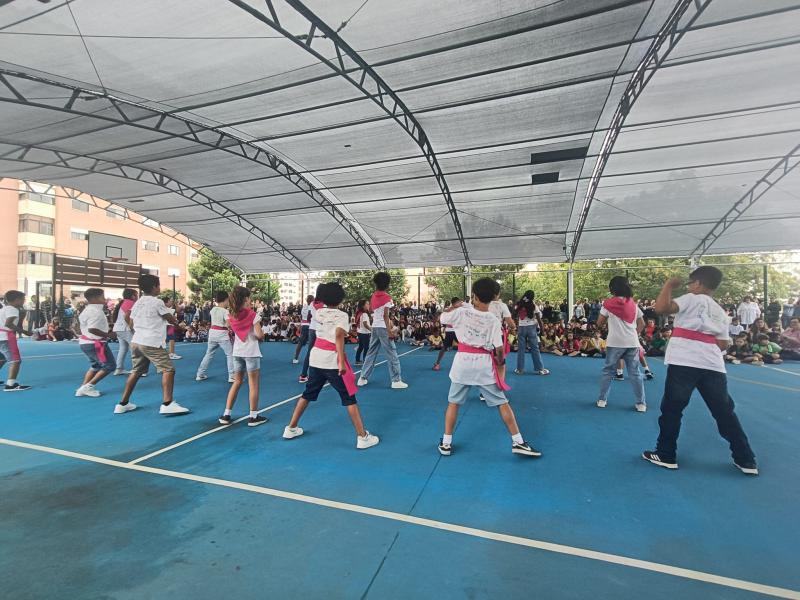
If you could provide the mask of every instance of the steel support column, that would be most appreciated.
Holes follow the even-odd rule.
[[[567,289],[568,295],[567,300],[568,308],[567,312],[568,318],[571,320],[574,314],[574,270],[571,265],[570,266],[567,272]]]

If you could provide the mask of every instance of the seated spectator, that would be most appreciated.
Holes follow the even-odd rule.
[[[581,343],[581,354],[587,356],[599,358],[604,358],[606,353],[606,342],[602,337],[599,331],[595,330],[591,336],[584,337]]]
[[[554,353],[560,355],[562,354],[558,350],[562,338],[554,333],[554,327],[551,325],[546,325],[540,339],[540,351],[548,353]]]
[[[752,350],[755,355],[760,356],[763,361],[768,364],[780,364],[783,362],[780,356],[780,353],[782,349],[778,344],[770,341],[768,334],[757,334],[756,343],[752,345]]]
[[[440,350],[443,348],[443,339],[439,330],[435,329],[427,338],[430,345],[429,351]]]
[[[726,352],[725,359],[733,364],[739,364],[744,363],[749,364],[762,365],[763,363],[760,358],[754,354],[750,347],[746,333],[742,332],[734,338],[734,344],[730,346]]]
[[[648,343],[654,336],[657,330],[655,319],[647,319],[645,327],[643,331],[643,336]]]
[[[194,326],[190,326],[186,329],[185,336],[185,342],[198,342],[198,333]]]
[[[575,337],[574,333],[570,331],[566,335],[566,337],[562,339],[559,347],[560,355],[566,355],[572,357],[580,356],[580,346],[581,348],[580,340]],[[559,353],[555,352],[553,353],[557,354]]]
[[[355,323],[351,323],[350,329],[345,339],[345,344],[351,344],[358,343],[358,334],[357,327]]]
[[[671,328],[665,327],[658,331],[648,346],[646,353],[649,356],[664,356],[670,338],[672,333]]]
[[[784,360],[800,360],[800,319],[794,316],[789,322],[788,328],[780,334],[780,343],[782,347],[781,356]]]
[[[56,341],[71,340],[74,336],[73,332],[66,329],[62,326],[59,318],[55,317],[49,322],[47,330],[47,338],[51,341]]]
[[[421,324],[422,323],[416,322],[413,329],[411,341],[411,345],[416,346],[422,346],[425,344],[426,336]]]
[[[732,339],[739,335],[740,333],[744,331],[744,327],[740,324],[738,316],[734,316],[731,320],[729,327],[729,335]]]
[[[769,330],[766,325],[763,319],[759,317],[754,321],[747,331],[751,345],[757,343],[758,336],[762,334],[768,334]]]

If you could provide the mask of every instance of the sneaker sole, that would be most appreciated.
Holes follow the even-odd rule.
[[[17,388],[13,389],[4,389],[4,392],[20,392],[27,391],[31,388]]]
[[[443,450],[442,448],[438,448],[439,452],[442,456],[449,456],[452,454],[452,450]]]
[[[284,434],[282,435],[282,439],[291,440],[289,439],[294,439],[303,435],[304,434],[300,434],[290,435],[288,436]]]
[[[667,469],[674,470],[678,470],[678,465],[673,463],[666,463],[649,458],[642,455],[643,459],[653,464]]]
[[[512,453],[515,454],[523,456],[537,457],[537,458],[542,456],[542,452],[530,451],[532,452],[525,451],[518,449],[512,449]]]
[[[183,411],[177,412],[171,412],[167,413],[158,411],[160,415],[168,417],[184,415],[192,412],[188,409]]]
[[[375,443],[363,446],[357,445],[357,449],[359,450],[366,449],[373,447],[379,444],[379,442],[375,442]]]
[[[218,423],[221,425],[223,425],[228,426],[233,424],[233,421],[228,421],[220,419],[218,419]]]
[[[266,419],[262,421],[253,422],[255,423],[248,422],[248,427],[256,427],[260,425],[264,424],[268,422],[268,419]]]
[[[759,474],[758,469],[754,469],[743,467],[735,463],[733,464],[743,473],[749,475],[757,475]]]

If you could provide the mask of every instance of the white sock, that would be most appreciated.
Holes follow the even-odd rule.
[[[258,415],[258,411],[253,411],[251,410],[249,415],[251,419],[256,418]]]
[[[17,380],[15,379],[9,379],[6,381],[6,385],[11,386],[12,386],[17,383]]]
[[[513,443],[520,444],[524,443],[523,437],[522,437],[521,433],[516,433],[518,434],[512,435],[512,439]]]
[[[452,435],[443,434],[442,441],[443,445],[451,445],[452,443]]]
[[[225,408],[223,414],[225,416],[230,416],[232,413],[232,409],[229,409]]]
[[[619,370],[619,368],[616,372],[617,376],[619,376],[623,375],[623,370]]]

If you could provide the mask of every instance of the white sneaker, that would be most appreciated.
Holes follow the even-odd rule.
[[[391,387],[393,389],[405,389],[409,387],[410,386],[406,383],[402,381],[394,381],[396,382],[392,382]]]
[[[121,414],[133,411],[137,409],[137,405],[130,402],[127,405],[117,404],[114,409],[114,414]]]
[[[129,375],[130,373],[130,371],[126,370],[115,370],[113,374],[115,376]]]
[[[182,406],[173,400],[170,404],[167,405],[161,404],[159,411],[160,414],[165,415],[171,415],[186,414],[192,411]]]
[[[147,372],[146,372],[142,374],[141,373],[140,377],[147,377],[149,373]]]
[[[607,406],[607,402],[606,400],[598,399],[596,403],[597,407],[601,408],[605,408]]]
[[[357,449],[365,449],[376,445],[380,442],[378,436],[372,435],[367,430],[364,437],[357,436]]]
[[[292,364],[298,364],[299,362],[299,360],[297,359],[292,359]]]
[[[77,389],[75,393],[75,397],[80,397],[84,396],[93,397],[97,397],[101,396],[101,392],[96,389],[94,385],[88,383],[81,386]]]
[[[169,357],[172,360],[178,360],[182,359],[182,356],[175,354],[170,354]]]
[[[304,433],[303,429],[299,427],[291,428],[288,426],[286,426],[283,433],[282,437],[285,439],[292,439],[300,436]]]
[[[647,407],[646,404],[641,403],[637,403],[636,405],[635,403],[635,410],[638,412],[642,412],[642,413],[647,411]]]
[[[357,382],[357,386],[361,387],[367,385],[368,381],[368,380],[360,376]]]
[[[197,375],[195,380],[198,381],[203,381],[208,379],[208,376],[206,375]]]

